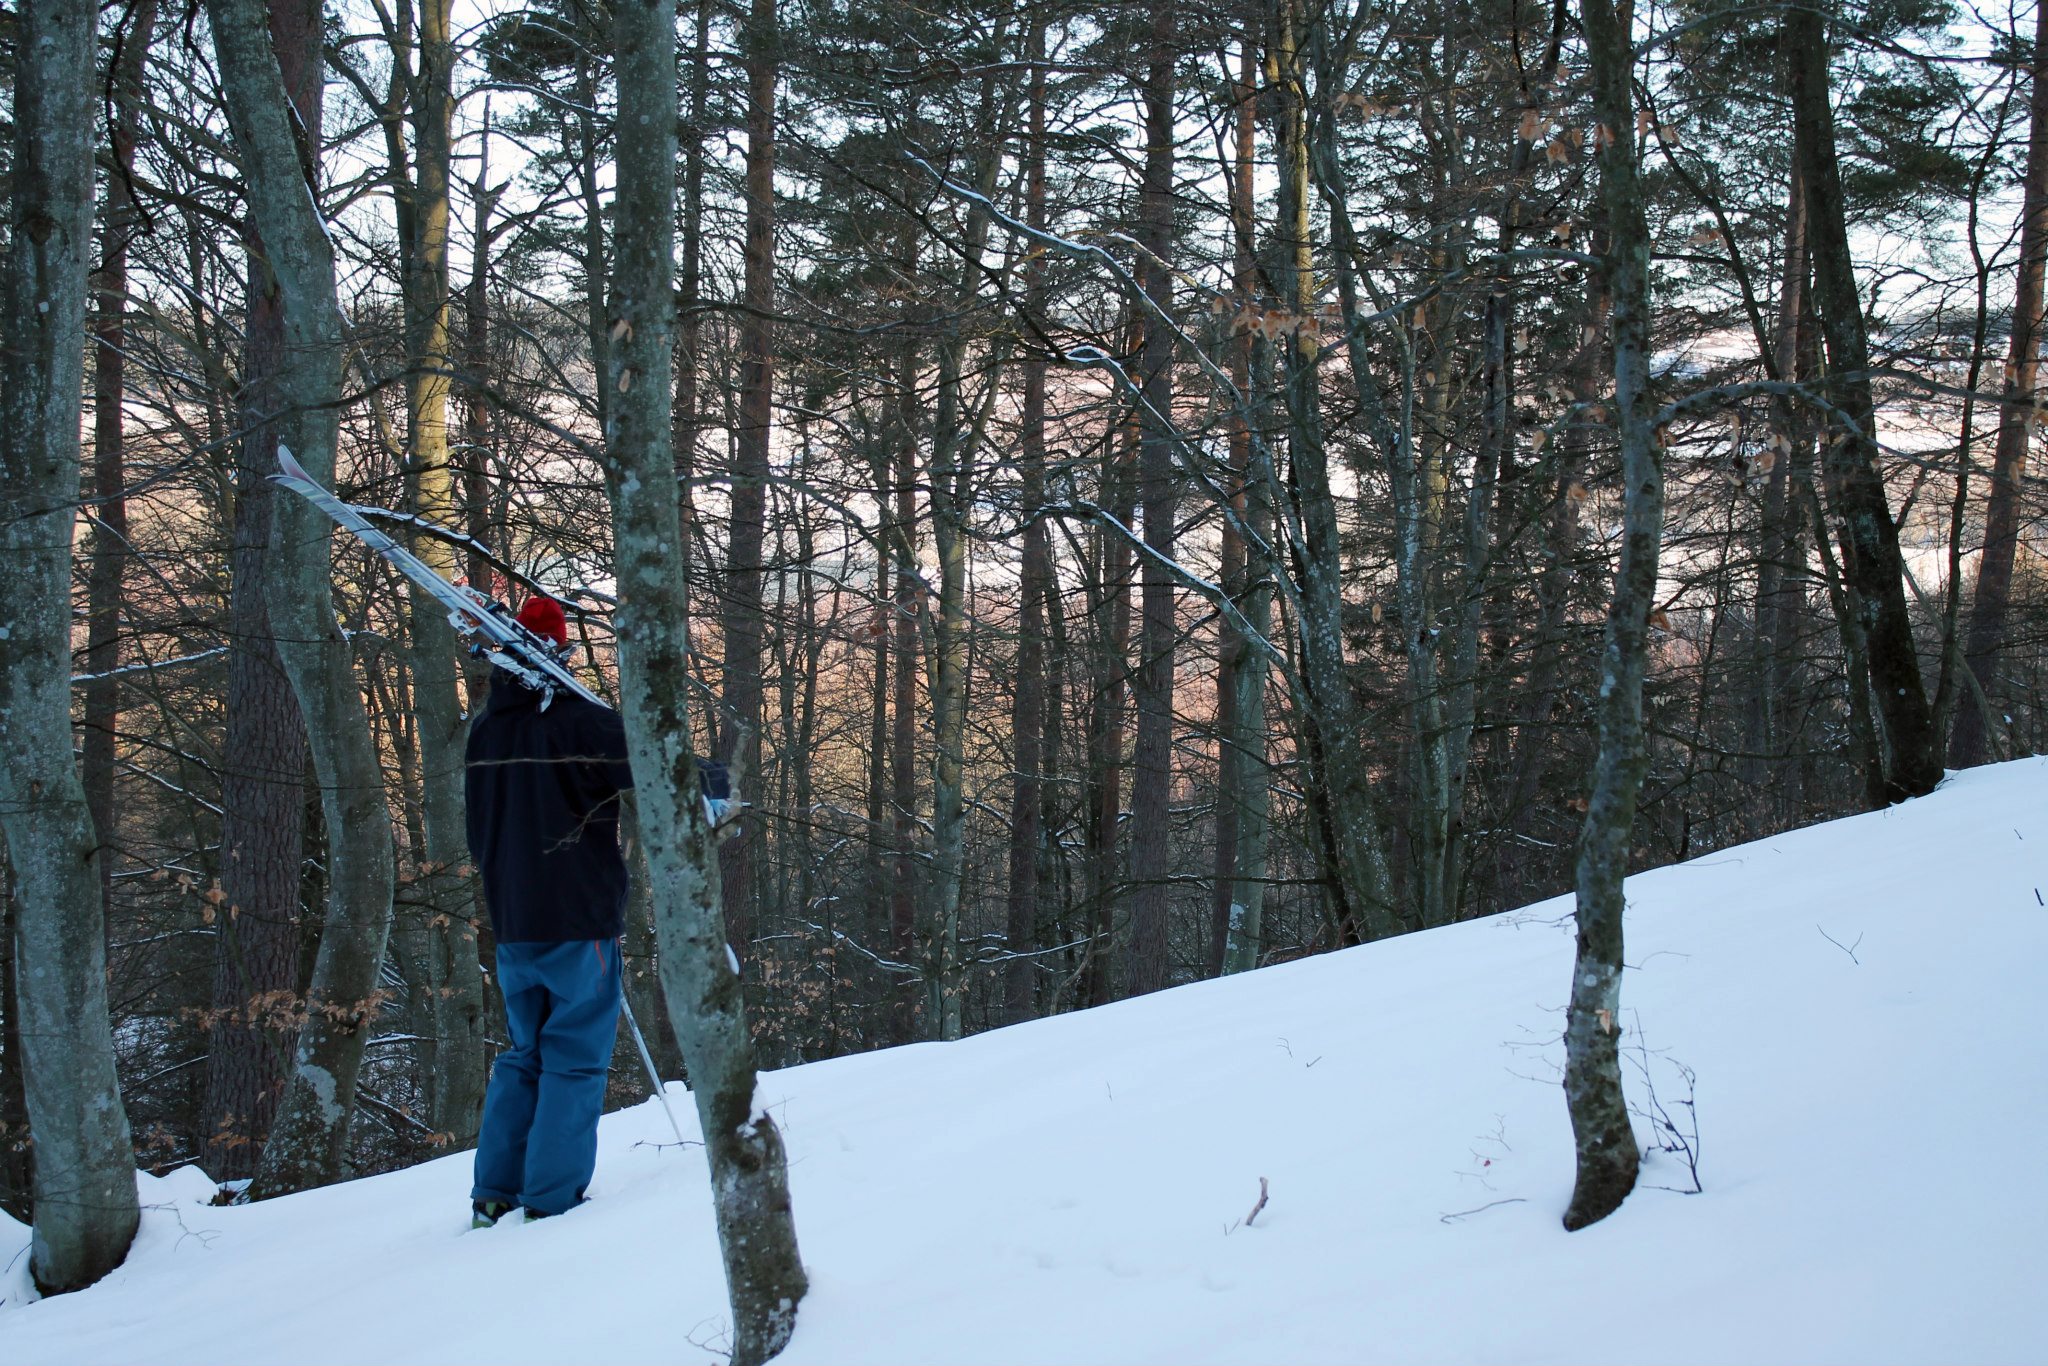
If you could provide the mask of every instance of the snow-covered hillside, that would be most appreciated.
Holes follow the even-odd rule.
[[[1681,1132],[1692,1127],[1681,1063],[1695,1073],[1700,1195],[1680,1155],[1654,1151],[1638,1192],[1607,1222],[1570,1236],[1559,1227],[1573,1172],[1556,1043],[1573,948],[1566,901],[973,1038],[842,1059],[764,1076],[761,1086],[790,1142],[796,1219],[813,1286],[786,1363],[1440,1362],[2040,1362],[2048,1357],[2048,1184],[2038,1146],[2048,1129],[2042,983],[2048,952],[2048,759],[1964,773],[1925,800],[1752,844],[1630,880],[1628,1040]],[[700,1151],[657,1150],[666,1121],[645,1106],[606,1118],[593,1203],[555,1221],[468,1232],[468,1156],[248,1208],[212,1209],[199,1173],[144,1180],[145,1224],[128,1265],[88,1292],[27,1304],[26,1228],[0,1224],[0,1362],[29,1363],[715,1362],[726,1314]],[[1246,1227],[1264,1177],[1271,1201]]]

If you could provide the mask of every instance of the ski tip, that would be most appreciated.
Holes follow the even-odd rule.
[[[298,462],[287,446],[280,442],[277,449],[278,473],[270,477],[274,479],[312,483],[309,475]]]

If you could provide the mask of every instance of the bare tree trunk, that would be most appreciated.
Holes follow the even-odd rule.
[[[917,575],[917,444],[914,423],[915,350],[907,347],[898,374],[896,503],[895,525],[889,530],[896,556],[893,608],[894,692],[891,737],[891,804],[893,809],[895,878],[890,901],[890,944],[892,960],[903,965],[912,961],[919,888],[922,882],[918,857],[922,841],[917,819],[916,742],[916,679],[919,649],[918,617],[927,598]],[[912,982],[898,983],[890,1016],[891,1039],[905,1044],[914,1037],[917,993]]]
[[[959,943],[959,922],[963,879],[965,731],[967,688],[966,581],[969,504],[980,434],[960,431],[966,420],[960,400],[964,344],[950,337],[940,347],[939,392],[934,414],[931,466],[931,513],[940,585],[930,627],[930,687],[934,746],[930,933],[925,946],[926,1030],[934,1039],[955,1040],[962,1036],[965,983]],[[981,234],[970,230],[969,261],[978,261],[985,217]]]
[[[1211,955],[1212,973],[1234,973],[1256,968],[1262,939],[1270,812],[1265,697],[1269,668],[1267,652],[1223,613],[1219,618],[1217,850]],[[1273,565],[1265,554],[1252,551],[1253,542],[1271,543],[1273,520],[1268,480],[1254,466],[1251,429],[1268,366],[1264,347],[1247,328],[1232,344],[1232,379],[1247,405],[1233,416],[1229,430],[1232,509],[1251,531],[1250,539],[1227,517],[1222,534],[1222,588],[1238,605],[1252,632],[1269,636]],[[1248,39],[1244,42],[1236,88],[1234,159],[1230,167],[1235,289],[1239,298],[1250,301],[1259,286],[1255,251],[1254,180],[1258,68],[1256,46]]]
[[[1608,0],[1583,0],[1581,12],[1591,65],[1601,198],[1610,233],[1605,262],[1612,307],[1615,391],[1624,491],[1622,546],[1606,628],[1597,718],[1599,744],[1577,865],[1577,951],[1566,1023],[1565,1091],[1575,1138],[1577,1169],[1573,1195],[1563,1221],[1567,1229],[1580,1229],[1611,1214],[1635,1186],[1640,1158],[1622,1088],[1619,1053],[1625,879],[1638,796],[1648,757],[1642,719],[1642,694],[1662,532],[1663,477],[1649,385],[1649,237],[1638,173],[1628,14],[1618,14]]]
[[[2025,174],[2018,269],[1998,435],[1987,503],[1985,540],[1970,613],[1965,656],[1978,688],[1964,687],[1949,750],[1950,763],[1959,768],[1984,763],[1994,754],[1991,738],[1998,728],[1979,703],[1978,690],[1995,706],[2000,698],[1997,676],[2006,635],[2019,530],[2020,493],[2032,436],[2043,322],[2044,266],[2048,266],[2048,4],[2037,6],[2028,154]]]
[[[1299,535],[1288,537],[1294,557],[1299,661],[1293,678],[1303,754],[1309,778],[1313,844],[1324,877],[1332,938],[1338,943],[1384,938],[1408,928],[1396,897],[1366,763],[1363,725],[1348,673],[1343,632],[1343,556],[1320,416],[1320,344],[1313,324],[1295,331],[1283,350],[1289,445],[1287,494]],[[1281,89],[1280,265],[1276,272],[1276,289],[1295,316],[1305,318],[1313,309],[1310,124],[1295,0],[1282,0],[1278,17],[1280,38],[1270,64]],[[1360,312],[1353,259],[1356,246],[1326,143],[1319,185],[1329,207],[1344,315],[1355,330],[1347,349],[1362,403],[1376,404],[1376,382],[1366,369],[1364,338],[1355,331]],[[1383,438],[1390,462],[1412,478],[1412,464]],[[1326,137],[1334,119],[1321,124]]]
[[[269,604],[281,655],[298,697],[320,786],[328,849],[329,903],[290,1080],[251,1193],[261,1198],[340,1178],[363,1049],[382,997],[377,984],[390,924],[394,873],[389,811],[349,646],[333,615],[330,579],[331,525],[309,506],[291,499],[275,507]],[[284,338],[293,362],[279,377],[283,433],[308,472],[325,483],[334,475],[343,347],[331,247],[313,195],[319,140],[294,114],[265,10],[258,0],[210,0],[207,9],[235,140],[247,183],[250,216],[283,305]],[[301,51],[316,91],[320,32],[316,6]]]
[[[1036,355],[1024,361],[1020,421],[1021,511],[1024,521],[1015,687],[1012,714],[1015,772],[1012,792],[1006,942],[1012,956],[1004,971],[1003,1022],[1016,1023],[1032,1018],[1035,1005],[1036,951],[1043,793],[1041,740],[1045,706],[1045,601],[1052,587],[1051,541],[1041,514],[1045,493],[1046,362]],[[1046,228],[1046,141],[1045,20],[1032,19],[1026,59],[1031,62],[1026,182],[1026,216],[1031,227]],[[1040,254],[1026,266],[1026,308],[1032,317],[1044,316],[1048,296],[1045,258]]]
[[[246,432],[236,464],[230,571],[230,623],[220,875],[226,915],[216,921],[214,980],[202,1115],[205,1170],[218,1181],[253,1177],[284,1089],[298,1017],[301,868],[307,747],[299,705],[276,649],[265,592],[276,490],[264,476],[275,465],[277,404],[274,389],[283,361],[282,312],[263,265],[252,253],[242,403]]]
[[[473,879],[460,874],[467,859],[463,780],[467,727],[460,700],[461,672],[456,641],[444,608],[418,585],[410,586],[410,673],[419,740],[424,848],[420,887],[427,905],[428,986],[435,1043],[429,1089],[432,1125],[458,1147],[473,1141],[480,1122],[486,1076],[478,902]],[[453,104],[450,0],[419,0],[419,66],[411,81],[415,161],[410,189],[411,238],[406,253],[407,395],[410,448],[407,470],[414,512],[447,527],[455,523],[456,506],[446,420],[452,367],[449,332],[450,124]],[[435,537],[415,536],[412,550],[451,583],[463,574],[452,546]]]
[[[741,325],[740,411],[730,495],[730,531],[722,621],[724,648],[722,741],[730,761],[747,780],[760,782],[763,691],[763,550],[766,478],[769,472],[775,374],[773,353],[775,100],[779,68],[777,0],[754,0],[743,44],[748,73],[744,309]],[[751,828],[728,840],[721,851],[725,919],[745,964],[760,905],[756,851],[763,834]]]
[[[468,535],[481,546],[491,542],[489,469],[493,456],[493,423],[491,407],[490,296],[490,254],[497,233],[491,219],[503,187],[490,186],[491,112],[487,101],[479,143],[477,176],[471,187],[475,214],[471,274],[465,288],[463,355],[466,452],[462,461],[464,510]],[[466,695],[471,711],[483,705],[488,695],[488,670],[472,666],[466,679]],[[478,552],[472,551],[466,568],[470,582],[486,592],[493,590],[493,566]],[[488,925],[479,920],[479,937]]]
[[[23,1224],[33,1221],[33,1153],[26,1100],[20,1014],[15,967],[19,906],[14,894],[14,880],[5,849],[5,841],[0,839],[0,1209]]]
[[[626,1000],[641,1024],[658,1075],[666,1081],[685,1078],[682,1054],[668,1019],[665,993],[661,989],[659,944],[646,846],[640,831],[637,801],[627,800],[621,812],[620,839],[631,877],[622,952]],[[641,1065],[637,1058],[629,1055],[625,1065],[636,1075]]]
[[[1142,573],[1142,630],[1133,690],[1137,718],[1132,781],[1132,921],[1130,989],[1133,996],[1159,990],[1167,984],[1171,837],[1169,802],[1172,774],[1174,669],[1176,652],[1175,579],[1158,557],[1173,558],[1177,496],[1172,417],[1173,332],[1166,325],[1150,322],[1143,328],[1140,487],[1147,555]],[[1177,15],[1174,0],[1151,0],[1144,101],[1147,151],[1140,191],[1141,281],[1157,310],[1171,317],[1173,273],[1174,68]]]
[[[772,1117],[754,1105],[755,1069],[739,977],[720,912],[718,859],[701,800],[691,737],[684,589],[676,548],[680,535],[671,424],[676,117],[675,0],[626,0],[615,8],[612,28],[619,86],[617,223],[610,315],[619,339],[602,380],[612,396],[605,445],[618,563],[621,701],[654,894],[663,988],[689,1065],[707,1155],[732,1314],[734,1366],[754,1366],[776,1355],[789,1339],[807,1285],[791,1216],[784,1145]]]
[[[704,144],[708,140],[711,6],[710,0],[695,0],[694,41],[688,76],[690,102],[686,117],[681,210],[682,250],[678,293],[677,364],[675,401],[672,420],[678,469],[679,511],[683,522],[679,556],[685,568],[685,594],[696,586],[692,560],[698,536],[696,493],[699,436],[703,425],[700,404],[703,271]],[[695,630],[686,618],[686,630]]]
[[[220,877],[226,915],[217,921],[213,997],[202,1117],[206,1171],[220,1181],[254,1176],[281,1100],[300,1016],[300,908],[307,745],[299,703],[278,651],[265,591],[275,563],[270,549],[276,493],[267,476],[274,471],[283,401],[278,388],[288,357],[282,301],[250,221],[243,230],[247,249],[245,342],[239,420],[244,432],[236,465],[230,577],[230,625]],[[297,118],[315,138],[320,128],[319,3],[281,0],[268,9],[273,41]]]
[[[890,942],[891,879],[888,875],[888,853],[893,841],[893,823],[889,820],[890,718],[892,641],[889,608],[892,598],[889,551],[878,537],[875,553],[875,619],[868,629],[872,667],[868,748],[866,756],[866,782],[868,837],[866,863],[868,914],[865,930],[879,946]],[[885,455],[876,461],[875,487],[885,517],[889,476]]]
[[[130,1130],[118,1087],[108,1009],[100,842],[71,748],[71,549],[81,483],[80,438],[87,282],[91,254],[93,105],[97,7],[77,0],[29,0],[18,8],[10,244],[0,336],[0,575],[0,816],[19,905],[14,963],[25,1100],[36,1151],[31,1273],[45,1294],[78,1289],[100,1278],[124,1259],[139,1221]]]
[[[1943,776],[1932,715],[1920,670],[1905,595],[1897,530],[1882,475],[1870,381],[1867,337],[1847,236],[1829,89],[1829,49],[1819,11],[1788,10],[1784,22],[1792,64],[1793,109],[1803,159],[1816,302],[1827,352],[1831,397],[1847,421],[1823,454],[1823,468],[1831,508],[1841,520],[1843,569],[1853,611],[1864,637],[1884,752],[1883,799],[1891,803],[1930,792]]]
[[[1513,478],[1515,439],[1513,408],[1516,382],[1515,277],[1512,263],[1504,260],[1494,273],[1487,299],[1483,339],[1483,364],[1486,380],[1483,446],[1474,466],[1465,510],[1463,560],[1465,571],[1463,600],[1452,630],[1440,761],[1444,798],[1441,861],[1433,873],[1436,888],[1424,903],[1424,925],[1460,919],[1464,913],[1468,850],[1465,821],[1478,703],[1479,643],[1492,551],[1496,485]],[[1517,136],[1510,144],[1507,181],[1495,245],[1503,258],[1520,248],[1525,226],[1523,209],[1535,139]],[[1569,14],[1563,0],[1555,0],[1546,47],[1533,68],[1524,68],[1517,99],[1524,116],[1542,111],[1551,99],[1550,76],[1557,66]]]
[[[1087,803],[1087,948],[1079,998],[1085,1006],[1101,1005],[1115,999],[1115,900],[1120,884],[1118,864],[1126,689],[1129,680],[1130,594],[1133,551],[1122,537],[1104,529],[1097,532],[1098,575],[1094,608],[1096,645],[1089,716],[1085,799]],[[1109,434],[1103,476],[1106,501],[1119,525],[1130,526],[1136,494],[1133,470],[1136,442],[1122,430]]]
[[[142,0],[133,11],[108,79],[114,111],[107,130],[114,162],[108,180],[101,263],[91,286],[98,300],[93,376],[94,492],[88,596],[86,670],[93,678],[84,691],[83,779],[88,804],[104,847],[100,865],[104,899],[111,900],[114,852],[122,846],[114,800],[114,779],[121,682],[112,673],[119,665],[124,566],[129,547],[125,486],[125,398],[126,299],[128,247],[141,219],[132,190],[144,61],[153,36],[156,0]]]
[[[930,678],[934,740],[933,786],[932,933],[926,946],[928,1030],[943,1041],[961,1038],[964,1029],[965,965],[959,945],[964,876],[966,718],[970,669],[966,575],[975,473],[988,419],[1001,385],[993,374],[977,409],[969,413],[964,390],[967,338],[957,325],[940,343],[931,461],[931,511],[940,577],[937,609],[930,622]],[[959,312],[966,312],[978,283],[990,225],[986,211],[976,204],[967,215],[957,296]],[[984,77],[979,121],[990,147],[1001,145],[1006,119],[998,117],[996,81]],[[991,154],[980,156],[975,186],[984,200],[992,196],[1002,160]]]
[[[1752,784],[1768,780],[1773,808],[1768,818],[1775,827],[1792,823],[1799,808],[1796,763],[1789,761],[1792,682],[1797,665],[1793,642],[1806,592],[1804,520],[1793,485],[1793,451],[1811,442],[1806,412],[1787,399],[1773,404],[1778,446],[1765,476],[1756,616],[1759,652],[1758,691],[1750,710],[1748,747],[1754,756],[1746,763]],[[1806,198],[1799,157],[1795,155],[1789,178],[1784,256],[1773,350],[1778,378],[1798,378],[1803,364],[1802,325],[1807,313],[1806,287],[1810,269],[1806,244]]]

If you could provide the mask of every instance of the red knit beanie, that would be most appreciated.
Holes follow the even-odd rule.
[[[564,610],[558,602],[546,596],[535,595],[528,598],[517,614],[517,621],[534,635],[551,640],[559,646],[566,645],[568,640]]]

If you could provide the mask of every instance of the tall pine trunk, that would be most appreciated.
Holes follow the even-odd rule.
[[[1003,1022],[1018,1023],[1035,1014],[1037,929],[1039,917],[1041,814],[1044,787],[1042,745],[1046,689],[1045,615],[1047,597],[1053,585],[1050,537],[1040,513],[1045,501],[1046,361],[1036,354],[1023,362],[1019,443],[1023,533],[1015,686],[1011,722],[1014,744],[1014,771],[1010,817],[1006,945],[1012,956],[1003,970]],[[1032,21],[1026,59],[1033,63],[1030,79],[1026,179],[1026,214],[1029,225],[1042,231],[1047,224],[1045,21],[1040,17]],[[1038,254],[1026,266],[1026,308],[1032,317],[1043,317],[1048,297],[1046,259]]]
[[[392,836],[382,777],[348,643],[334,616],[331,587],[331,523],[300,499],[274,506],[268,603],[280,653],[304,716],[327,837],[328,905],[291,1073],[251,1194],[260,1198],[339,1180],[364,1047],[382,999],[378,983],[390,924],[394,876]],[[330,482],[335,468],[343,347],[332,248],[313,195],[319,142],[302,123],[297,128],[268,17],[260,0],[210,0],[207,6],[227,109],[248,191],[249,214],[282,304],[284,341],[292,363],[279,374],[280,428],[287,443],[315,480]],[[320,34],[317,8],[304,39],[309,84],[317,91]]]
[[[620,596],[618,615],[621,702],[652,886],[663,988],[689,1068],[707,1156],[732,1311],[734,1366],[756,1366],[782,1350],[807,1287],[791,1216],[784,1145],[773,1119],[755,1104],[755,1068],[740,982],[720,910],[718,860],[702,802],[691,743],[690,676],[671,425],[676,117],[675,0],[621,0],[612,23],[619,91],[617,224],[609,315],[618,339],[601,380],[611,395],[605,437]]]
[[[917,562],[917,444],[914,420],[915,348],[907,345],[897,367],[896,427],[895,520],[888,533],[894,557],[892,717],[889,744],[894,876],[889,905],[889,942],[892,961],[907,965],[912,961],[921,875],[919,860],[922,840],[917,818],[917,704],[918,620],[926,601]],[[898,981],[888,1014],[891,1041],[909,1043],[915,1034],[917,993],[914,982]]]
[[[747,75],[747,140],[745,180],[744,311],[740,325],[740,409],[730,493],[730,526],[722,619],[723,663],[722,729],[727,757],[744,782],[761,782],[764,622],[763,607],[765,484],[769,470],[775,376],[771,317],[774,305],[774,184],[776,89],[779,72],[777,0],[754,0],[743,43]],[[724,844],[721,854],[725,919],[745,964],[760,905],[758,861],[764,833],[748,828]]]
[[[1881,741],[1882,774],[1871,790],[1889,803],[1931,792],[1943,775],[1933,718],[1920,670],[1904,587],[1897,527],[1883,478],[1869,368],[1868,339],[1849,247],[1830,96],[1828,43],[1818,10],[1789,9],[1783,22],[1792,63],[1792,97],[1807,198],[1814,295],[1826,352],[1830,398],[1848,422],[1832,433],[1821,460],[1830,507],[1841,523],[1842,568],[1852,616],[1863,639]]]
[[[202,1115],[205,1170],[221,1182],[252,1177],[258,1167],[288,1075],[298,1013],[301,870],[307,745],[298,701],[279,655],[265,591],[272,574],[271,535],[277,492],[266,476],[274,471],[282,405],[277,386],[288,365],[282,303],[249,224],[245,335],[239,418],[244,434],[236,452],[230,558],[228,687],[224,752],[233,758],[223,773],[220,878],[226,914],[217,920],[213,994]],[[268,10],[273,39],[296,116],[315,136],[320,129],[318,36],[321,10],[316,0],[280,0]]]
[[[0,330],[0,680],[0,816],[19,905],[14,965],[25,1100],[35,1151],[31,1273],[45,1294],[80,1288],[102,1277],[125,1257],[139,1221],[131,1136],[118,1087],[108,1007],[100,843],[71,748],[71,550],[81,484],[80,430],[91,239],[97,6],[78,0],[29,0],[18,8],[10,219],[12,229]]]
[[[1174,557],[1177,496],[1172,405],[1173,330],[1155,319],[1146,324],[1140,365],[1144,410],[1141,416],[1139,476],[1147,554],[1142,572],[1142,629],[1133,691],[1137,718],[1132,787],[1132,925],[1130,989],[1134,995],[1160,990],[1168,982],[1171,830],[1169,803],[1172,775],[1174,675],[1177,633],[1175,580],[1161,560]],[[1174,235],[1174,82],[1176,11],[1174,0],[1151,0],[1144,101],[1147,150],[1140,189],[1139,224],[1142,286],[1157,312],[1172,316]]]

